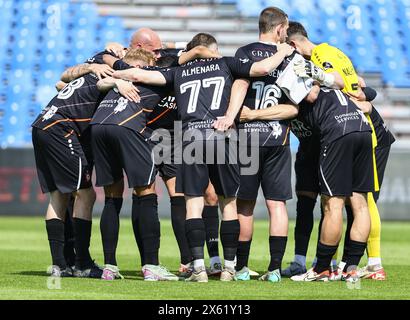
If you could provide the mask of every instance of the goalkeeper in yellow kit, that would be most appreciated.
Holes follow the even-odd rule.
[[[360,100],[373,100],[376,95],[375,91],[369,88],[365,88],[365,83],[357,74],[351,61],[342,51],[325,43],[318,45],[313,44],[308,38],[307,32],[301,24],[296,22],[291,22],[288,31],[288,42],[294,46],[300,54],[310,61],[306,61],[304,65],[295,68],[295,72],[300,76],[309,76],[328,87],[342,90],[354,98]],[[380,244],[380,237],[381,231],[380,218],[376,203],[380,186],[382,181],[391,145],[394,141],[394,137],[386,128],[382,119],[373,107],[373,112],[367,117],[373,128],[373,150],[375,185],[375,193],[368,193],[368,205],[371,217],[371,230],[367,246],[368,265],[360,271],[363,277],[378,280],[385,280],[386,275],[381,263]],[[307,248],[307,244],[299,243],[309,241],[311,229],[311,223],[307,222],[308,228],[304,226],[306,219],[310,220],[313,215],[314,203],[312,199],[316,200],[317,194],[308,190],[296,190],[298,198],[297,213],[297,221],[295,229],[295,260],[288,269],[283,271],[291,276],[299,272],[298,267],[305,262],[306,251],[301,253],[299,248]],[[353,218],[351,206],[345,206],[348,218],[348,226],[346,231],[344,251],[342,261],[339,265],[340,272],[333,272],[334,279],[339,279],[344,265],[345,258],[349,249],[349,236]]]

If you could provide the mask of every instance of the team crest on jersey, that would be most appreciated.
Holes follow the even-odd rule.
[[[242,63],[246,63],[250,61],[249,59],[245,58],[239,58],[239,59]]]
[[[58,109],[55,105],[51,106],[47,112],[46,112],[42,118],[42,121],[44,121],[48,120],[54,116]]]
[[[270,123],[272,130],[272,135],[277,139],[281,136],[283,131],[281,126],[278,121],[275,121]]]
[[[114,114],[116,114],[123,111],[124,110],[125,110],[128,104],[128,99],[121,97],[118,99],[118,103],[114,110]]]

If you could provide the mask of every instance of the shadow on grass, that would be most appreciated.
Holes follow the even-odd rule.
[[[44,271],[23,271],[21,272],[12,273],[10,274],[15,275],[32,276],[42,276],[47,277],[51,276]]]

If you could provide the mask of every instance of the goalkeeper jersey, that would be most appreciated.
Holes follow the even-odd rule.
[[[346,93],[351,93],[356,96],[358,92],[359,87],[358,80],[358,76],[353,65],[351,61],[341,50],[326,43],[322,43],[314,48],[312,53],[311,60],[314,64],[324,70],[328,73],[336,71],[341,75],[345,83],[345,87],[342,91]]]

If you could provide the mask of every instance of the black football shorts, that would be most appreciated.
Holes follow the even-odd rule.
[[[214,140],[195,141],[188,144],[184,144],[183,149],[183,159],[181,169],[177,174],[176,187],[176,191],[184,194],[188,196],[204,196],[205,192],[210,182],[213,184],[216,194],[227,198],[236,197],[238,192],[240,181],[239,170],[239,166],[237,162],[237,151],[236,142],[229,142],[229,139],[216,141]],[[199,161],[192,161],[195,159],[199,159]]]
[[[376,159],[377,173],[378,177],[379,187],[381,189],[384,177],[384,175],[388,160],[390,153],[391,146],[379,148],[377,146],[375,150]],[[376,202],[378,201],[380,193],[380,191],[374,192],[373,191],[373,196]]]
[[[257,198],[260,185],[266,200],[285,201],[292,198],[291,175],[291,152],[289,146],[257,147],[248,146],[246,151],[241,149],[241,152],[247,152],[249,157],[252,155],[251,151],[258,153],[259,159],[254,160],[259,162],[259,165],[257,173],[252,175],[245,175],[241,171],[240,182],[240,187],[238,195],[238,198],[244,200],[256,200]],[[242,170],[245,166],[240,164]]]
[[[319,181],[318,170],[319,166],[320,148],[320,143],[319,148],[306,150],[299,145],[294,166],[296,178],[296,185],[295,189],[298,193],[298,191],[303,191],[316,193],[320,193]]]
[[[95,162],[96,176],[96,186],[105,186],[113,184],[123,178],[123,170],[126,172],[129,188],[143,187],[151,185],[155,179],[156,173],[153,155],[151,145],[138,133],[128,128],[115,125],[98,125],[92,125],[91,131],[92,133],[92,149]]]
[[[374,191],[374,179],[372,153],[372,141],[371,132],[354,132],[344,136],[321,148],[319,171],[319,177],[321,193],[330,196],[338,196],[351,197],[353,192],[360,193],[366,193]]]
[[[63,193],[70,193],[82,189],[91,187],[92,161],[86,139],[84,138],[80,141],[77,135],[73,134],[66,136],[60,135],[37,128],[32,128],[32,139],[39,182],[43,193],[48,193],[57,190]]]

